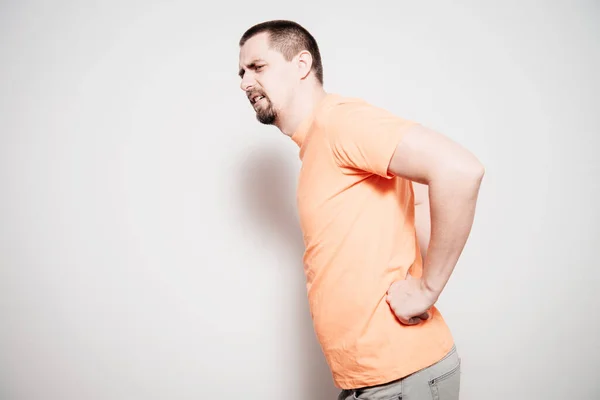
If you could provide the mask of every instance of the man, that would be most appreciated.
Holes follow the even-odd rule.
[[[472,154],[448,138],[417,123],[403,119],[359,99],[328,93],[323,89],[323,69],[318,45],[310,33],[295,22],[279,20],[254,25],[240,39],[239,71],[241,86],[261,123],[274,125],[297,144],[302,165],[297,188],[298,210],[306,248],[304,258],[308,300],[315,331],[337,387],[342,389],[339,399],[458,399],[460,383],[460,360],[451,333],[435,305],[457,262],[470,232],[484,168]]]

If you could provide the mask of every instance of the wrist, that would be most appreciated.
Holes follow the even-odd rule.
[[[420,288],[425,297],[429,299],[433,305],[436,301],[437,301],[441,292],[441,290],[439,290],[433,286],[432,286],[430,282],[423,278],[420,283]]]

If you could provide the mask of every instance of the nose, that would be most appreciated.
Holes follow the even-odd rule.
[[[240,86],[241,89],[245,92],[249,91],[254,85],[255,84],[255,80],[251,77],[251,74],[247,73],[246,73],[242,79]]]

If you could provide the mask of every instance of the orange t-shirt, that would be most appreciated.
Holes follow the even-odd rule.
[[[349,389],[386,383],[403,377],[437,362],[451,349],[453,342],[450,330],[435,306],[431,308],[429,320],[407,327],[398,321],[386,300],[387,290],[394,281],[405,278],[408,271],[415,277],[421,277],[422,261],[414,224],[414,195],[411,181],[391,174],[387,168],[397,145],[414,122],[400,118],[381,108],[373,106],[362,100],[328,93],[293,134],[292,139],[300,148],[299,154],[302,162],[297,189],[298,210],[305,246],[304,263],[308,300],[315,332],[338,388]]]

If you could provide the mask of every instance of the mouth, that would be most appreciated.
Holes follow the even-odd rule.
[[[258,95],[259,94],[249,97],[251,104],[255,105],[257,103],[261,100],[265,98],[263,95]]]

